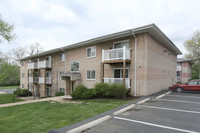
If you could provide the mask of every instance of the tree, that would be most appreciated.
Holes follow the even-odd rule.
[[[20,58],[21,59],[25,56],[26,50],[26,48],[20,47],[19,47],[15,49],[12,49],[13,55],[15,56],[14,59],[19,62],[20,62]]]
[[[3,85],[1,86],[10,85],[19,85],[20,79],[20,70],[19,66],[13,65],[15,64],[10,64],[6,62],[5,62],[1,64],[0,75],[0,86]]]
[[[4,21],[2,18],[1,13],[0,16],[0,44],[4,39],[8,41],[8,42],[14,39],[15,38],[15,34],[12,33],[14,28],[14,25],[11,25]]]
[[[36,42],[32,44],[28,47],[27,53],[31,56],[32,55],[40,52],[43,51],[43,47],[38,43]]]
[[[193,37],[191,39],[184,42],[184,45],[188,53],[188,54],[185,55],[185,57],[192,60],[194,64],[193,63],[192,69],[193,67],[192,72],[192,78],[196,78],[197,76],[198,74],[199,76],[200,64],[200,31],[196,31],[195,33],[194,31]]]

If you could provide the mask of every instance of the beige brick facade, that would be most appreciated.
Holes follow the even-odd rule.
[[[62,71],[66,73],[71,71],[71,61],[79,61],[79,71],[81,75],[81,80],[74,81],[74,86],[82,84],[89,88],[93,88],[95,84],[102,81],[102,49],[106,50],[113,49],[113,43],[118,41],[129,40],[129,45],[131,49],[131,63],[126,63],[126,66],[129,70],[129,77],[131,80],[131,90],[130,94],[134,95],[135,90],[134,86],[135,86],[135,41],[135,37],[131,35],[127,36],[118,38],[91,44],[86,46],[81,46],[74,48],[62,51],[65,55],[65,61],[59,62],[59,52],[41,57],[39,57],[39,61],[45,60],[46,56],[51,56],[51,60],[52,64],[51,68],[47,70],[44,69],[34,70],[39,72],[39,77],[45,77],[45,71],[50,71],[52,80],[51,84],[47,85],[43,84],[38,84],[40,93],[40,96],[45,96],[45,90],[46,92],[45,86],[51,87],[51,95],[54,96],[56,92],[60,91],[60,88],[64,88],[66,94],[70,94],[72,91],[72,81],[68,78],[61,79],[60,74]],[[138,96],[149,95],[167,88],[176,82],[176,65],[177,55],[170,50],[159,41],[149,34],[150,33],[144,32],[146,33],[137,34],[137,63],[136,68],[137,72],[136,89],[136,95]],[[113,78],[114,74],[114,68],[123,68],[123,63],[112,64],[104,64],[104,78]],[[20,87],[22,88],[22,84],[24,84],[24,88],[28,88],[28,84],[33,85],[28,80],[28,60],[24,60],[25,66],[21,65],[20,72],[25,74],[24,78],[20,77],[21,81]],[[91,58],[86,58],[86,49],[94,46],[96,47],[96,56]],[[87,70],[95,70],[95,80],[87,80]],[[162,52],[165,48],[167,52]]]

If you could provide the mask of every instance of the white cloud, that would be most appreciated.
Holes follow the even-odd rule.
[[[0,12],[7,21],[15,24],[15,32],[17,36],[17,39],[9,44],[5,42],[0,45],[1,51],[6,52],[20,45],[24,46],[36,42],[38,42],[42,44],[45,50],[67,45],[95,37],[140,26],[152,23],[157,24],[162,31],[185,53],[186,51],[183,45],[184,41],[190,38],[195,30],[200,29],[200,17],[198,13],[200,9],[198,5],[200,5],[200,1],[196,0],[183,0],[185,1],[177,0],[150,0],[108,0],[95,1],[91,0],[76,0],[70,1],[60,0],[56,1],[42,0],[2,0],[0,7]]]
[[[78,19],[75,13],[72,11],[66,8],[61,6],[62,5],[57,5],[52,3],[50,6],[50,9],[46,12],[44,16],[48,21],[52,21],[64,23],[74,22],[78,21]]]

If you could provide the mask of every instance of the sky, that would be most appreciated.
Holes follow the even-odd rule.
[[[186,40],[190,39],[195,31],[200,30],[200,0],[0,0],[0,13],[5,21],[15,26],[14,32],[16,35],[16,39],[10,43],[3,41],[0,45],[0,52],[7,53],[20,46],[27,47],[36,42],[40,43],[45,51],[55,48],[65,46],[104,35],[138,27],[141,26],[154,23],[167,35],[182,52],[184,54],[187,52],[183,45]]]

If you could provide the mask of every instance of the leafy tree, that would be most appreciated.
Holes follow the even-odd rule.
[[[14,39],[15,38],[15,34],[12,33],[14,28],[14,25],[10,25],[10,24],[3,20],[1,14],[0,15],[0,44],[4,39],[8,41],[8,42]]]
[[[12,64],[10,64],[6,62],[5,62],[1,64],[0,75],[0,86],[7,85],[19,85],[20,79],[20,70],[19,66]]]
[[[184,45],[188,53],[188,54],[185,55],[185,57],[192,60],[194,64],[193,63],[192,69],[193,67],[192,73],[192,77],[193,79],[199,77],[198,74],[199,76],[200,64],[200,31],[196,31],[195,33],[194,31],[193,37],[191,39],[184,42]]]

